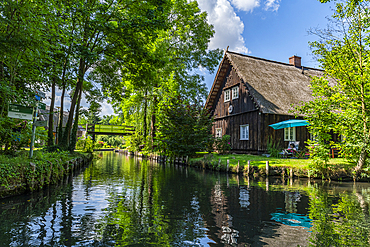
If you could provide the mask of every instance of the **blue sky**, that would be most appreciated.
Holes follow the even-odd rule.
[[[319,68],[319,65],[312,56],[308,42],[316,40],[316,36],[307,34],[311,28],[325,28],[328,22],[326,18],[332,15],[333,4],[323,4],[316,0],[198,0],[201,10],[208,12],[208,19],[209,23],[213,24],[216,32],[208,47],[211,49],[218,48],[225,49],[229,45],[229,51],[232,51],[281,62],[289,63],[289,57],[295,55],[302,57],[302,66]],[[206,77],[206,84],[209,90],[214,80],[215,74],[205,73]]]
[[[229,51],[232,51],[281,62],[289,63],[289,57],[295,55],[302,57],[302,65],[308,67],[314,67],[318,68],[319,64],[312,57],[308,42],[316,40],[318,38],[308,34],[309,28],[325,28],[328,22],[326,18],[332,15],[332,8],[333,4],[323,4],[316,0],[198,0],[200,10],[208,12],[208,22],[214,26],[215,32],[214,37],[210,40],[209,48],[213,49],[217,48],[224,49],[229,45]],[[102,109],[101,116],[114,114],[112,107],[106,101],[102,103]],[[215,75],[208,73],[199,71],[205,75],[205,83],[210,91]],[[56,106],[60,106],[60,101],[61,91],[57,89]],[[65,98],[65,107],[69,110],[70,102],[70,97]],[[81,105],[88,108],[88,105],[84,97],[82,98]],[[49,105],[51,104],[49,99],[44,102]],[[47,96],[50,96],[50,92],[47,92]]]

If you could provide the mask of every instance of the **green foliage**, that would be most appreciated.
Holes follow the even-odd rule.
[[[126,124],[132,125],[145,137],[149,135],[153,137],[157,134],[157,121],[161,114],[161,108],[167,99],[179,95],[193,103],[201,98],[205,98],[207,90],[202,77],[194,71],[201,67],[213,71],[222,55],[219,50],[208,50],[208,43],[214,33],[213,28],[207,21],[207,16],[205,12],[201,12],[196,1],[177,0],[164,3],[162,15],[165,21],[162,29],[157,29],[152,36],[145,37],[134,33],[133,37],[144,44],[139,51],[123,54],[125,62],[121,68],[123,80],[117,80],[103,86],[107,94],[113,98],[113,102],[117,111],[122,112],[120,118],[125,120]],[[107,64],[107,69],[113,68],[111,64]],[[146,54],[138,58],[137,54]]]
[[[60,177],[64,176],[65,166],[64,167],[66,161],[71,159],[76,156],[71,156],[66,152],[61,151],[55,152],[46,152],[35,150],[32,160],[28,158],[28,151],[21,151],[16,153],[15,156],[0,155],[0,179],[1,183],[0,186],[6,186],[4,187],[24,185],[24,181],[28,181],[29,184],[36,186],[40,185],[41,187],[48,184],[56,182]],[[32,190],[33,187],[29,188]]]
[[[224,154],[228,153],[231,149],[230,139],[231,139],[230,135],[223,135],[222,138],[215,138],[215,147],[218,153],[223,154]]]
[[[308,146],[308,150],[310,154],[310,158],[312,161],[309,165],[309,172],[310,176],[314,176],[315,177],[321,175],[323,179],[328,177],[327,173],[328,171],[328,165],[330,149],[325,146],[326,145],[321,145],[314,141],[308,140],[307,142]]]
[[[145,141],[145,143],[144,147],[141,151],[144,155],[148,155],[152,153],[153,153],[153,151],[154,149],[152,140],[150,136],[148,136]]]
[[[22,120],[5,117],[3,118],[0,117],[0,147],[4,146],[4,150],[2,152],[6,154],[13,154],[20,149],[29,145],[31,140],[32,132],[32,123]],[[47,140],[47,131],[42,127],[36,127],[35,140],[41,142]]]
[[[353,194],[341,194],[339,200],[336,202],[325,190],[314,187],[308,191],[310,196],[309,207],[310,217],[313,221],[312,233],[310,239],[311,243],[310,246],[369,246],[369,237],[368,230],[370,227],[367,210],[363,206],[365,203],[365,198],[361,193],[354,191]]]
[[[278,142],[273,142],[273,138],[268,137],[270,138],[268,138],[267,146],[267,150],[269,154],[273,157],[279,158],[280,156],[281,148],[277,146],[279,142],[277,141]]]
[[[355,159],[357,163],[356,172],[360,171],[366,165],[367,155],[370,145],[370,127],[369,123],[370,113],[369,109],[370,105],[370,67],[368,66],[370,55],[369,43],[370,37],[370,23],[369,1],[347,1],[336,3],[335,10],[331,20],[332,26],[325,30],[319,30],[312,32],[320,36],[320,41],[312,42],[313,53],[318,59],[325,72],[325,77],[312,77],[311,88],[315,99],[299,108],[300,113],[306,116],[310,124],[310,132],[318,137],[318,145],[323,146],[328,145],[331,138],[331,133],[344,137],[341,143],[332,144],[341,149],[341,154],[356,154]]]
[[[97,142],[103,142],[110,146],[115,147],[117,147],[125,143],[124,138],[120,136],[114,135],[99,135],[97,138]]]
[[[76,149],[81,150],[83,151],[81,152],[92,153],[94,150],[95,146],[94,142],[89,135],[86,139],[84,138],[79,138],[79,139],[76,144]]]
[[[193,155],[198,151],[202,151],[206,150],[208,144],[212,138],[211,131],[213,119],[209,117],[209,113],[201,104],[197,103],[191,104],[186,100],[179,97],[169,99],[166,103],[161,106],[161,115],[159,116],[157,141],[159,149],[167,155],[170,156],[189,156]]]
[[[55,152],[59,152],[63,151],[60,146],[56,145],[51,145],[53,146],[47,146],[43,148],[44,153],[45,152],[49,152],[51,153]]]
[[[143,145],[144,141],[144,140],[143,136],[139,133],[135,132],[136,133],[132,135],[127,138],[127,140],[129,151],[134,151],[132,152],[139,151],[140,151],[140,145]]]

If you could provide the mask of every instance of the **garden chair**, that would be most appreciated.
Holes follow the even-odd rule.
[[[283,150],[283,151],[279,153],[283,158],[294,157],[299,151],[299,143],[301,142],[297,141],[290,141],[288,144],[288,148]],[[285,151],[291,146],[289,145],[293,144],[297,152],[293,153],[292,151],[292,153]]]

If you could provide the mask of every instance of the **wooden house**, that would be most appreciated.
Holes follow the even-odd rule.
[[[217,137],[230,134],[232,152],[241,153],[262,153],[266,151],[269,137],[280,148],[287,148],[289,141],[299,141],[301,148],[310,135],[306,127],[298,127],[275,130],[268,125],[295,118],[292,105],[298,105],[302,102],[313,100],[312,92],[309,86],[311,76],[323,76],[322,70],[301,66],[301,58],[297,56],[289,57],[289,63],[283,63],[226,51],[219,67],[210,92],[207,98],[206,107],[211,113],[215,120],[212,132]]]

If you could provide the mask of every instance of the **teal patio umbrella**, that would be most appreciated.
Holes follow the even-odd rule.
[[[309,125],[308,121],[306,120],[290,119],[292,120],[288,120],[284,121],[269,125],[271,127],[275,129],[281,129],[290,127],[294,127],[305,126]]]

